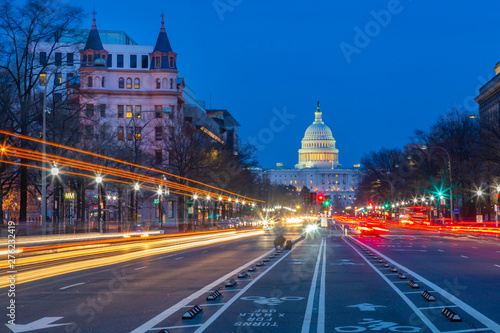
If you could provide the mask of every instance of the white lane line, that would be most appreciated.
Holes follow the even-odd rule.
[[[444,250],[438,249],[439,252],[444,252]]]
[[[221,292],[231,292],[240,291],[243,289],[231,289],[225,290],[226,289],[222,290],[218,290]]]
[[[133,270],[141,270],[145,268],[147,268],[147,266],[143,266],[135,269]]]
[[[495,264],[494,266],[499,267],[500,269],[500,265]]]
[[[185,258],[183,257],[179,257],[177,258],[173,259],[175,260],[179,260]]]
[[[202,307],[209,306],[217,306],[227,304],[225,303],[217,303],[213,304],[200,304],[198,305]],[[183,307],[194,307],[195,305],[193,304],[191,305],[187,305]]]
[[[437,329],[431,321],[420,311],[402,291],[393,283],[386,277],[367,259],[351,244],[347,240],[343,239],[347,244],[353,248],[355,252],[356,252],[379,274],[389,285],[408,305],[415,313],[427,326],[433,333],[440,333],[439,329]],[[369,247],[362,243],[365,247]],[[353,237],[350,238],[356,241]],[[397,265],[401,268],[403,266]]]
[[[198,327],[202,325],[200,324],[196,324],[198,325],[187,325],[177,326],[163,327],[155,328],[155,330],[165,330],[174,329],[185,328],[189,328]]]
[[[201,333],[206,329],[230,306],[237,300],[255,283],[263,276],[266,274],[280,262],[285,258],[299,246],[299,245],[305,241],[303,240],[296,244],[290,251],[280,258],[274,263],[266,270],[259,275],[238,293],[231,298],[228,302],[213,315],[200,327],[193,333]],[[274,252],[272,249],[270,252]]]
[[[316,290],[317,281],[322,253],[323,248],[325,240],[323,238],[320,246],[313,276],[310,289],[306,310],[303,323],[301,333],[309,333],[312,319],[312,314],[314,302],[314,298]]]
[[[420,294],[424,291],[421,290],[419,291],[414,291],[406,292],[402,292],[405,294]],[[429,290],[431,291],[427,291],[430,292],[436,292],[433,290]]]
[[[441,288],[437,285],[419,275],[406,267],[403,266],[391,259],[369,246],[353,238],[351,238],[355,241],[361,244],[393,264],[401,268],[409,274],[422,281],[427,285],[459,307],[472,316],[478,320],[487,327],[491,330],[495,332],[500,332],[500,325],[456,297],[447,291]]]
[[[395,282],[391,282],[396,284],[403,283],[408,283],[408,281],[393,281]],[[422,281],[418,281],[414,280],[414,282],[420,283]]]
[[[208,251],[209,250],[206,250],[202,251],[202,253],[207,253]]]
[[[78,283],[70,285],[60,288],[58,289],[63,290],[64,290],[72,287],[85,284],[83,281],[82,283]]]
[[[470,258],[468,256],[462,255],[460,256],[463,258]]]
[[[187,304],[189,304],[196,299],[220,284],[232,277],[236,274],[238,274],[252,264],[266,257],[275,251],[274,248],[260,256],[248,262],[229,273],[192,294],[178,303],[172,306],[148,321],[132,331],[130,333],[143,333],[153,329],[154,325],[155,326],[167,318]]]
[[[441,306],[425,307],[419,307],[420,310],[433,309],[441,309],[445,307],[449,308],[454,307],[459,307],[456,305],[441,305]]]
[[[479,328],[475,329],[469,329],[463,330],[449,331],[445,331],[441,333],[466,333],[473,332],[486,331],[491,330],[488,328]]]
[[[326,286],[326,239],[325,244],[323,248],[323,260],[320,287],[319,299],[318,316],[317,328],[316,333],[325,333],[325,314]]]

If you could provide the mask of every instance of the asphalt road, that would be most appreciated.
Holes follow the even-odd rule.
[[[383,237],[342,236],[340,232],[312,234],[298,241],[291,251],[285,250],[259,267],[246,278],[237,278],[238,274],[275,252],[272,233],[183,250],[166,254],[153,254],[142,258],[16,285],[16,326],[0,326],[2,332],[27,332],[37,328],[36,332],[158,332],[165,330],[172,332],[442,332],[500,332],[500,242],[446,237],[421,232],[394,230]],[[461,317],[462,322],[451,322],[439,312],[446,306]],[[201,305],[202,312],[187,320],[181,317],[195,305]],[[3,288],[0,307],[6,309],[8,288]],[[218,289],[222,295],[214,301],[207,301],[205,297]],[[423,290],[429,291],[437,300],[429,303],[421,295]],[[410,278],[420,287],[412,289],[407,283]],[[234,278],[237,284],[230,288],[224,284]],[[288,239],[297,236],[297,230],[289,230]],[[402,272],[407,278],[401,279],[396,275]],[[392,266],[399,272],[389,271]]]

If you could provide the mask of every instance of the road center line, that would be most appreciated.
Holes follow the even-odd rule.
[[[364,246],[385,259],[394,265],[398,266],[417,279],[421,281],[436,291],[473,317],[482,323],[491,330],[495,332],[500,332],[500,325],[495,322],[467,304],[445,290],[441,288],[437,285],[419,275],[406,267],[401,265],[393,260],[389,258],[373,248],[357,240],[352,239]]]
[[[78,283],[70,285],[60,288],[58,289],[63,290],[64,290],[72,287],[85,284],[83,281],[82,283]]]
[[[310,289],[306,310],[303,323],[301,332],[306,333],[310,332],[310,326],[311,326],[313,306],[316,289],[317,281],[319,270],[322,253],[322,250],[324,245],[325,239],[323,238],[320,246],[317,259],[313,276]],[[318,319],[319,321],[319,316]]]
[[[349,242],[343,238],[346,243],[353,248],[355,252],[371,266],[389,285],[408,305],[415,313],[427,326],[433,333],[440,333],[439,329],[437,329],[431,321],[417,308],[405,294],[381,272],[366,258]],[[368,248],[365,244],[364,246]],[[373,253],[375,251],[372,249]]]
[[[185,258],[183,257],[179,257],[177,258],[173,259],[175,260],[179,260]]]
[[[133,270],[140,270],[146,268],[147,268],[147,266],[143,266],[135,269]]]
[[[462,255],[460,256],[463,258],[470,258],[468,256]]]

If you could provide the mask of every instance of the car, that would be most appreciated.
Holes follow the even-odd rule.
[[[391,230],[381,224],[377,223],[365,222],[359,222],[354,228],[355,233],[359,234],[360,235],[368,235],[379,236],[387,233]]]

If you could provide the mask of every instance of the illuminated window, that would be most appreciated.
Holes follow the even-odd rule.
[[[122,126],[118,126],[117,135],[118,140],[123,140],[124,138],[124,127]]]
[[[134,87],[135,89],[139,89],[140,87],[140,82],[139,78],[135,78],[134,83]]]
[[[45,73],[41,73],[39,76],[39,82],[40,86],[45,86],[46,84],[46,75]]]
[[[126,83],[126,88],[128,89],[132,89],[132,80],[131,78],[127,78]]]
[[[118,87],[120,88],[124,88],[124,80],[123,78],[119,78],[119,83]]]
[[[127,127],[127,138],[128,140],[132,140],[133,136],[133,128],[134,127],[131,126]]]
[[[131,105],[127,105],[126,108],[126,118],[132,118],[133,114],[133,108],[132,110],[133,106]]]
[[[123,118],[124,116],[124,105],[120,105],[116,106],[119,108],[117,108],[118,112],[118,118]]]
[[[141,114],[142,108],[140,105],[136,105],[135,108],[135,114],[136,118],[141,118]]]
[[[160,89],[161,87],[161,81],[158,77],[156,80],[156,89]]]
[[[135,139],[137,140],[141,140],[141,127],[136,126],[135,129]]]

